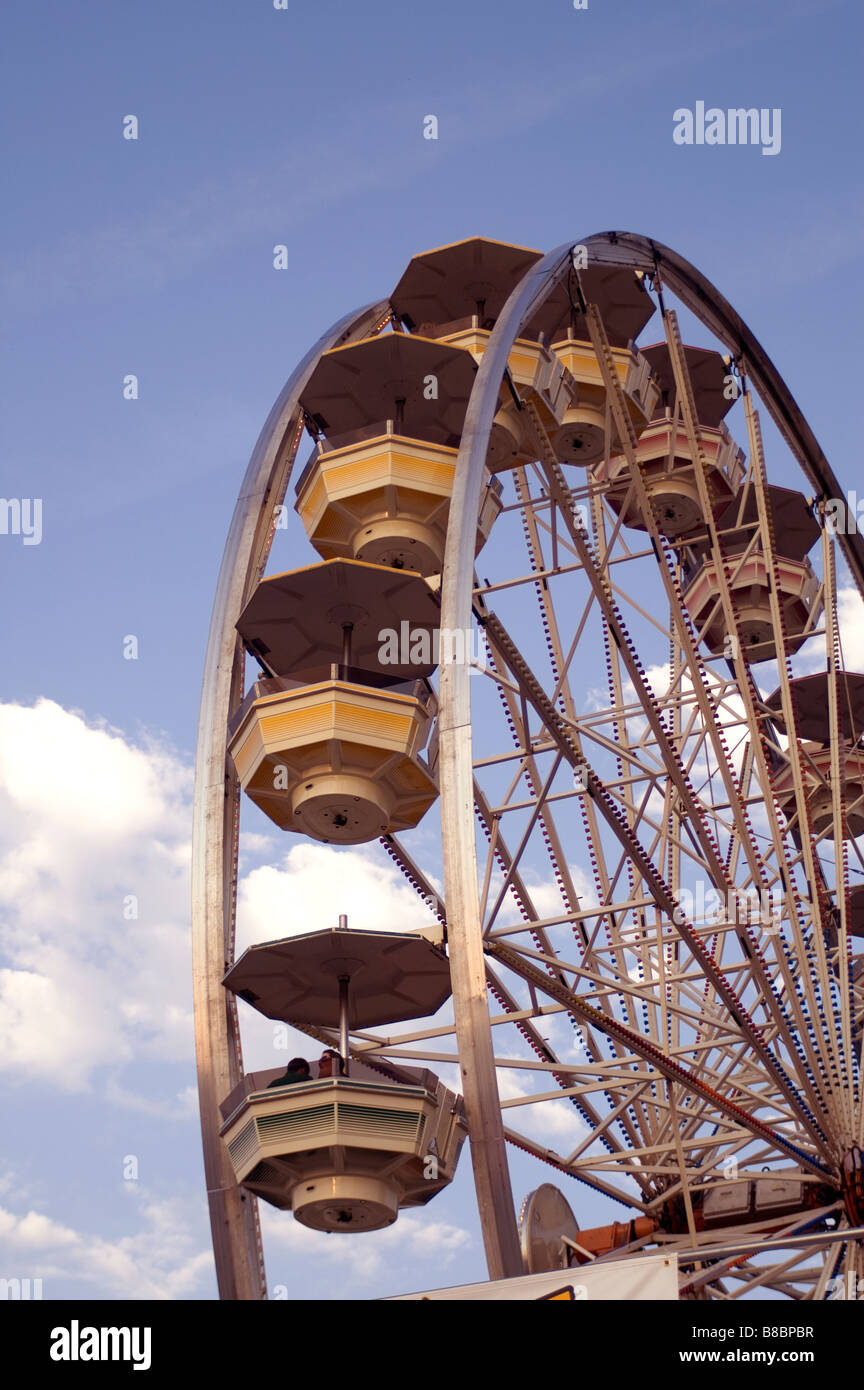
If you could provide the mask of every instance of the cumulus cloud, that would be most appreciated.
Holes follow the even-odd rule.
[[[851,671],[864,672],[864,602],[854,585],[838,589],[838,620],[846,668]]]
[[[152,740],[136,747],[109,726],[92,723],[50,701],[41,699],[33,707],[0,704],[0,1065],[18,1079],[47,1079],[70,1091],[89,1087],[95,1067],[138,1059],[178,1059],[191,1056],[188,878],[191,772],[170,749]]]
[[[533,1094],[554,1092],[558,1084],[550,1072],[521,1073],[513,1069],[499,1068],[497,1075],[499,1095],[504,1103],[504,1123],[507,1128],[538,1139],[543,1138],[572,1145],[587,1133],[585,1121],[570,1099],[552,1099],[532,1104],[526,1099]]]
[[[367,1298],[377,1282],[380,1293],[385,1276],[388,1288],[409,1291],[425,1281],[432,1281],[430,1286],[442,1284],[442,1272],[472,1248],[473,1242],[470,1232],[462,1226],[427,1218],[424,1214],[402,1213],[394,1224],[379,1232],[339,1237],[311,1230],[287,1215],[261,1206],[262,1232],[271,1253],[270,1295],[280,1297],[278,1281],[281,1259],[287,1255],[293,1262],[315,1260],[325,1272],[332,1297],[356,1297],[359,1288]]]
[[[338,849],[302,840],[291,845],[278,867],[262,866],[251,870],[240,885],[238,896],[238,952],[251,944],[338,925],[339,914],[347,914],[350,928],[394,931],[415,929],[433,924],[433,915],[394,864],[382,858],[378,847]]]
[[[133,1234],[110,1240],[91,1232],[81,1231],[32,1209],[21,1215],[0,1206],[0,1265],[9,1277],[43,1279],[43,1298],[53,1298],[52,1285],[74,1283],[77,1297],[164,1300],[208,1296],[213,1257],[202,1241],[202,1229],[191,1226],[188,1202],[178,1198],[157,1200],[135,1185],[125,1186],[137,1208],[134,1219],[139,1228]]]

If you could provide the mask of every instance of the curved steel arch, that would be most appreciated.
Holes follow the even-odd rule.
[[[568,271],[574,246],[585,246],[588,263],[659,273],[661,280],[730,351],[768,409],[783,438],[821,498],[840,497],[840,485],[801,412],[775,366],[749,328],[714,286],[686,259],[650,238],[627,232],[605,232],[559,246],[535,264],[511,293],[492,331],[474,382],[458,456],[442,576],[442,629],[453,631],[471,627],[474,548],[486,457],[500,386],[514,342],[526,323]],[[456,1027],[476,1189],[490,1278],[511,1277],[523,1272],[500,1108],[487,1103],[490,1096],[497,1097],[497,1084],[487,1006],[482,931],[477,894],[469,667],[453,661],[441,665],[439,696],[439,745],[444,881]],[[857,533],[838,537],[858,589],[864,598],[864,537]]]
[[[273,406],[256,443],[237,500],[220,567],[205,660],[195,765],[192,871],[193,998],[200,1111],[205,1175],[220,1299],[265,1299],[266,1288],[256,1199],[240,1191],[219,1134],[219,1104],[242,1078],[242,1058],[235,997],[223,989],[220,982],[233,959],[239,784],[226,750],[227,720],[242,695],[244,658],[235,625],[263,571],[274,535],[274,510],[285,496],[301,432],[300,394],[323,353],[342,343],[367,336],[390,311],[386,299],[345,315],[323,334],[292,373]]]

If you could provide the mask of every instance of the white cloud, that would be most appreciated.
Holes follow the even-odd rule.
[[[28,1190],[26,1186],[21,1185],[18,1174],[13,1170],[8,1170],[0,1174],[0,1195],[7,1198],[12,1197],[23,1198],[26,1194]]]
[[[81,1286],[80,1297],[113,1297],[125,1299],[163,1300],[206,1296],[205,1277],[213,1267],[210,1250],[201,1248],[200,1232],[194,1232],[190,1224],[188,1203],[180,1198],[155,1200],[137,1186],[125,1185],[138,1207],[139,1231],[113,1240],[72,1228],[32,1209],[21,1216],[0,1207],[0,1263],[9,1276],[43,1279],[43,1297],[52,1298],[51,1281],[70,1281]]]
[[[541,918],[551,918],[565,911],[561,890],[553,877],[541,879],[537,873],[529,868],[524,868],[523,877],[535,908]],[[571,879],[579,899],[579,906],[584,908],[596,905],[598,900],[591,873],[578,864],[570,863],[568,867]],[[513,923],[521,921],[521,914],[515,906],[513,911],[509,915]],[[493,893],[496,893],[502,879],[499,873],[497,886],[493,874]]]
[[[534,1138],[562,1139],[569,1144],[574,1144],[588,1132],[584,1118],[570,1099],[564,1098],[529,1104],[511,1106],[503,1110],[504,1126]],[[558,1085],[551,1072],[520,1073],[513,1069],[499,1068],[497,1074],[498,1090],[502,1101],[521,1099],[537,1092],[554,1092]],[[524,1084],[530,1078],[530,1084]]]
[[[858,672],[864,671],[864,603],[855,585],[837,585],[837,613],[845,670]],[[791,660],[794,676],[801,676],[825,671],[826,652],[824,635],[808,640]],[[774,692],[780,682],[776,662],[756,667],[760,685],[766,693]]]
[[[424,1278],[422,1266],[429,1262],[437,1282],[440,1272],[471,1247],[473,1238],[466,1229],[448,1222],[429,1220],[420,1214],[401,1213],[394,1224],[379,1232],[341,1236],[310,1230],[286,1213],[279,1213],[261,1204],[262,1234],[267,1244],[270,1273],[270,1293],[278,1282],[279,1258],[286,1255],[297,1261],[321,1261],[325,1269],[345,1278],[345,1289],[333,1287],[332,1296],[351,1296],[351,1292],[385,1275],[392,1281],[404,1280],[406,1292]]]
[[[272,853],[279,843],[275,836],[268,835],[255,832],[241,831],[239,838],[239,851],[241,857],[267,853]]]
[[[89,1087],[95,1067],[143,1059],[180,1059],[192,1056],[188,883],[191,772],[170,749],[152,741],[137,748],[108,726],[92,724],[46,699],[31,707],[0,705],[0,950],[5,958],[0,969],[0,1066],[16,1079],[47,1080],[71,1092]]]
[[[165,1119],[181,1121],[198,1118],[199,1112],[198,1091],[196,1086],[187,1086],[172,1096],[154,1098],[137,1094],[130,1090],[125,1081],[121,1084],[112,1074],[106,1078],[103,1095],[105,1100],[115,1107],[150,1116],[157,1119]]]
[[[864,603],[857,589],[853,586],[838,589],[838,619],[846,670],[864,673]]]
[[[238,896],[238,953],[253,943],[336,926],[340,914],[347,914],[349,929],[411,930],[433,923],[433,916],[395,865],[383,859],[378,848],[335,849],[303,840],[293,844],[283,856],[281,867],[263,866],[252,870],[240,884]]]

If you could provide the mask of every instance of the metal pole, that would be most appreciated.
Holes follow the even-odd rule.
[[[349,990],[349,976],[340,976],[338,980],[339,986],[339,1012],[340,1052],[342,1056],[345,1076],[349,1075],[350,1062],[349,1057],[348,1002]]]
[[[777,1249],[820,1247],[828,1244],[861,1240],[864,1236],[864,1226],[842,1230],[791,1235],[777,1239],[744,1241],[716,1247],[699,1247],[689,1250],[676,1250],[670,1246],[659,1246],[659,1253],[668,1252],[675,1255],[679,1263],[712,1260],[743,1255],[747,1253],[758,1254]]]

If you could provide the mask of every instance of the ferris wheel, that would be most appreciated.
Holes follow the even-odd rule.
[[[631,233],[604,233],[546,254],[480,237],[415,255],[388,298],[338,321],[295,370],[269,415],[242,485],[220,572],[206,662],[197,754],[193,878],[196,1036],[206,1177],[221,1298],[266,1297],[256,1199],[268,1201],[315,1228],[349,1233],[387,1225],[449,1184],[467,1136],[490,1278],[663,1253],[676,1256],[680,1297],[827,1299],[864,1283],[864,1112],[860,1099],[864,980],[864,675],[847,667],[841,618],[864,594],[864,541],[837,521],[841,487],[773,365],[741,319],[696,269],[666,247]],[[283,831],[333,845],[378,844],[429,907],[436,925],[419,933],[306,931],[234,954],[240,791]],[[305,1078],[243,1072],[236,998],[331,1047],[339,1065]],[[289,571],[264,576],[275,528],[292,500],[309,543]],[[674,300],[700,322],[703,342],[685,345]],[[294,471],[304,433],[313,438],[306,465]],[[760,410],[777,428],[769,451]],[[246,686],[245,657],[259,666]]]

